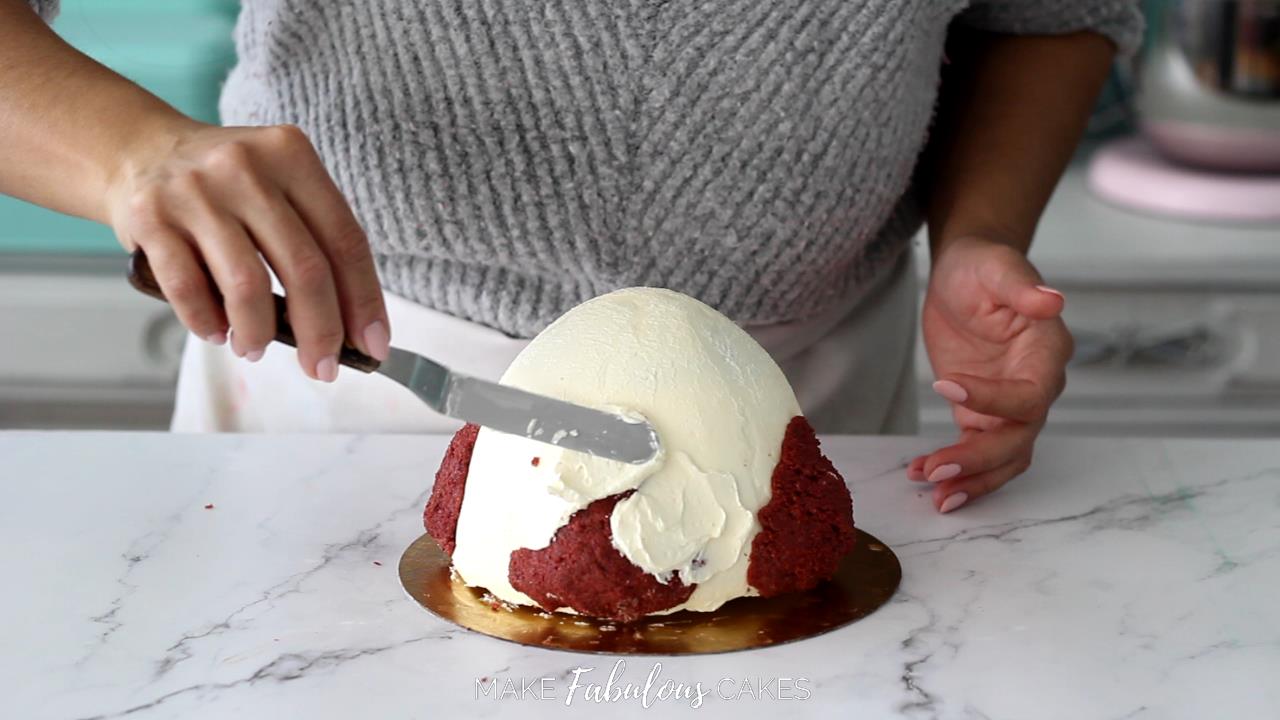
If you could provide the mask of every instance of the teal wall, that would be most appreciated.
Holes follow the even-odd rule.
[[[232,33],[238,0],[63,0],[61,13],[53,28],[77,48],[147,88],[190,116],[214,123],[217,119],[217,99],[221,84],[234,61]],[[5,196],[0,196],[0,252],[51,252],[75,254],[122,253],[110,229],[78,218],[63,216]]]

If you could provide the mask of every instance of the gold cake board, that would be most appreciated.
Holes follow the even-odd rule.
[[[429,611],[447,621],[486,635],[525,645],[578,652],[644,655],[677,655],[719,653],[764,647],[808,638],[842,627],[868,615],[891,599],[901,579],[901,566],[895,554],[883,542],[857,528],[855,547],[841,562],[834,577],[809,591],[768,598],[750,597],[734,599],[713,612],[680,611],[672,614],[649,616],[630,623],[610,622],[569,614],[543,612],[537,608],[513,607],[495,601],[482,590],[468,587],[451,572],[449,558],[427,534],[417,539],[405,551],[399,563],[399,575],[408,594]]]

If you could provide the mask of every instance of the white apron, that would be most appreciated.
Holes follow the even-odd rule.
[[[909,250],[887,276],[820,316],[802,321],[746,328],[777,361],[791,383],[807,418],[819,433],[872,434],[911,434],[917,430],[914,364],[916,284]],[[438,415],[390,379],[342,367],[336,382],[329,384],[311,380],[300,371],[293,348],[271,342],[258,364],[236,358],[228,345],[215,346],[192,337],[186,342],[179,374],[172,428],[176,432],[452,433],[461,423]],[[394,345],[429,357],[463,373],[496,380],[528,341],[509,337],[493,329],[441,313],[388,293],[386,299]]]

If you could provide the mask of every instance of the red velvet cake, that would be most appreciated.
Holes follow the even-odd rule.
[[[756,514],[762,528],[752,541],[747,576],[750,585],[763,597],[806,590],[831,577],[842,558],[853,548],[854,537],[851,495],[838,471],[820,451],[819,442],[809,423],[799,415],[790,421],[771,483],[772,497]],[[509,569],[511,584],[547,610],[567,607],[580,614],[626,622],[676,606],[688,599],[694,589],[675,578],[665,585],[633,564],[611,545],[609,514],[625,493],[597,500],[573,515],[567,524],[559,529],[547,549],[522,549],[512,552]],[[440,466],[424,516],[427,531],[446,552],[452,553],[469,463],[478,430],[476,425],[466,425],[455,435]]]
[[[713,309],[687,296],[654,288],[630,288],[595,298],[569,311],[530,342],[507,368],[501,383],[649,423],[661,449],[646,461],[630,465],[471,425],[459,431],[445,453],[424,518],[428,532],[449,555],[456,577],[504,602],[621,621],[680,610],[710,611],[735,598],[808,590],[832,575],[854,539],[851,498],[842,478],[822,452],[783,372],[751,336]]]

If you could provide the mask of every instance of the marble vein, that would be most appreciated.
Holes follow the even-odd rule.
[[[249,676],[229,682],[192,685],[168,692],[150,701],[113,713],[86,716],[78,720],[105,720],[132,715],[142,711],[154,709],[177,697],[194,693],[198,694],[222,691],[263,681],[286,682],[303,678],[311,670],[334,668],[353,660],[366,658],[416,643],[432,640],[450,640],[450,633],[432,633],[390,645],[370,648],[348,649],[313,654],[291,653],[281,655],[256,670]]]
[[[192,657],[191,643],[213,636],[232,628],[232,623],[252,609],[265,604],[269,606],[291,594],[301,592],[301,588],[308,579],[325,570],[332,563],[344,557],[349,550],[367,551],[378,545],[381,535],[381,528],[407,514],[417,514],[425,503],[428,493],[424,492],[416,497],[409,506],[397,508],[392,514],[380,520],[376,524],[359,530],[354,539],[324,546],[321,559],[317,563],[284,579],[263,591],[257,598],[236,608],[220,620],[197,632],[184,634],[165,649],[165,656],[157,663],[153,677],[157,679],[165,675],[182,662]],[[368,553],[360,552],[362,556]]]

